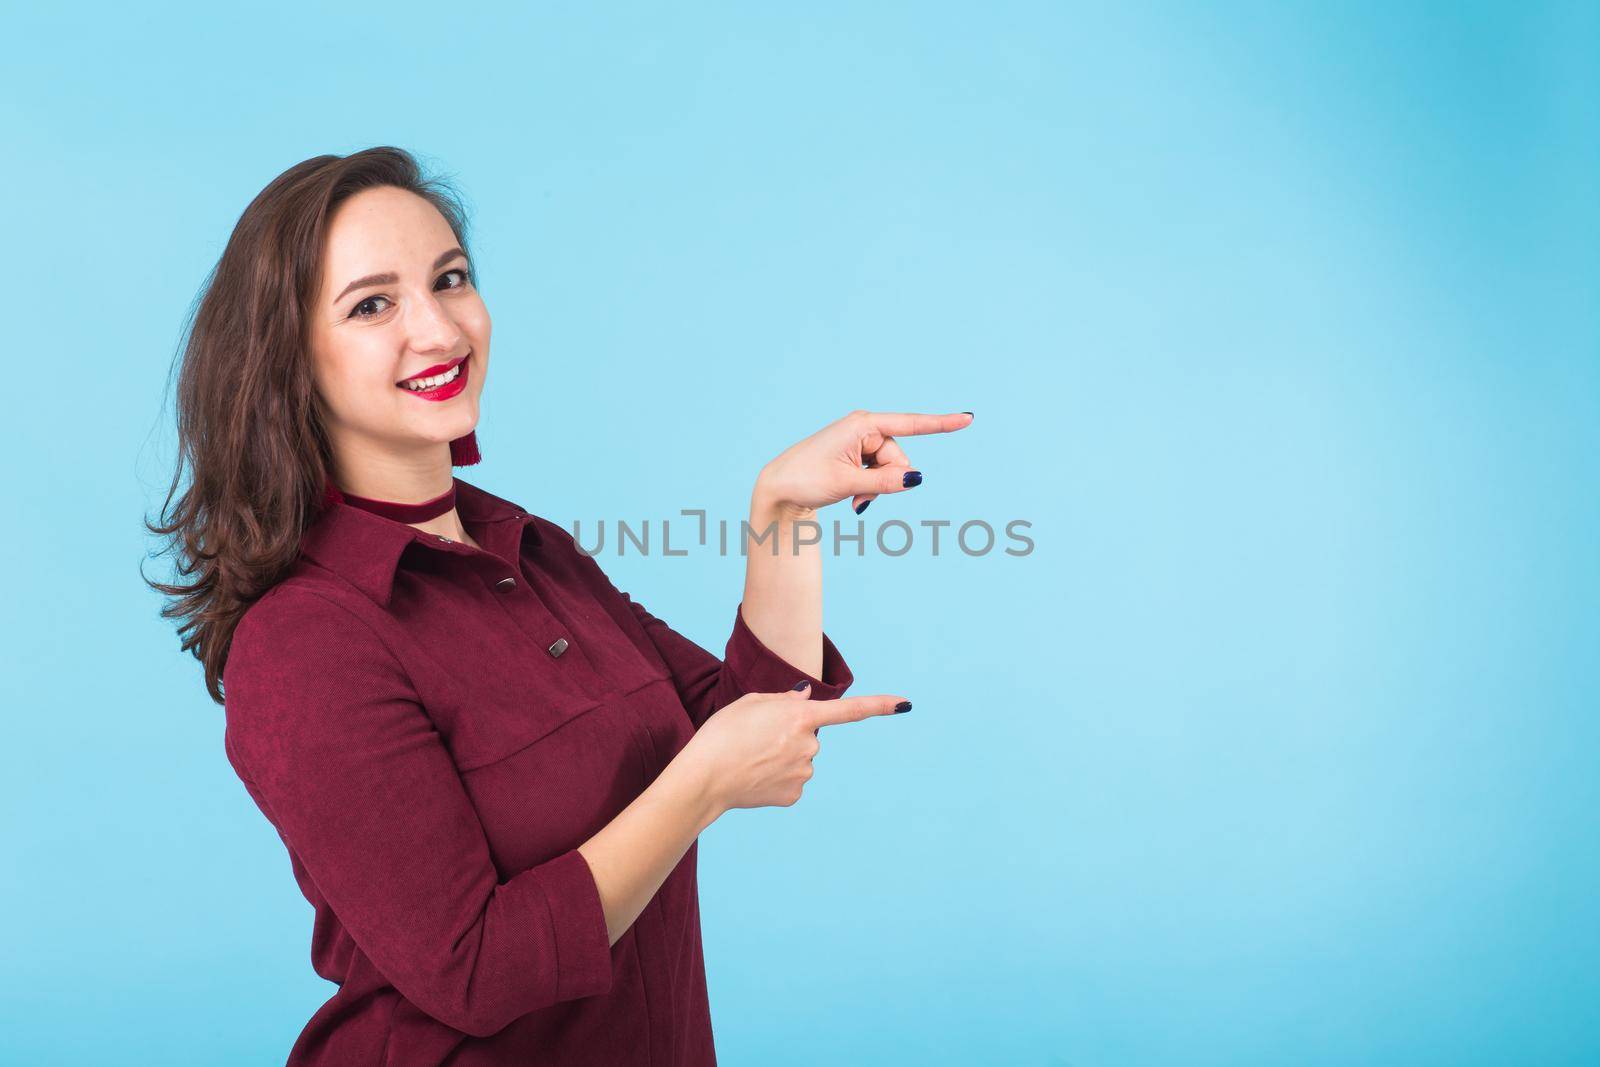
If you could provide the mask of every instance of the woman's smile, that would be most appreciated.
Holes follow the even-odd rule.
[[[445,401],[464,391],[468,378],[468,359],[471,354],[470,349],[467,354],[447,363],[428,368],[411,377],[396,383],[396,387],[424,400]]]

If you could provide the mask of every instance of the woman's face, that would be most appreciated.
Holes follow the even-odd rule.
[[[330,221],[323,258],[321,287],[311,321],[311,351],[314,374],[339,464],[436,462],[440,448],[475,429],[488,364],[491,324],[488,312],[470,277],[470,265],[446,219],[425,199],[396,187],[366,189],[343,202]],[[453,376],[418,391],[419,376],[434,379]]]

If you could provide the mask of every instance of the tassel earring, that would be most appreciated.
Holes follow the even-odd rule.
[[[475,429],[466,435],[452,440],[450,446],[452,466],[467,466],[479,463],[481,458],[476,439]]]

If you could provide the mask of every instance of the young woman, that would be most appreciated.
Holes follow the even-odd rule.
[[[289,1055],[290,1065],[589,1064],[691,1067],[715,1062],[697,917],[696,836],[728,809],[795,804],[811,774],[820,726],[910,710],[899,695],[842,697],[852,673],[821,626],[821,555],[795,523],[847,496],[859,504],[920,482],[895,436],[960,430],[972,416],[851,412],[765,464],[752,491],[750,527],[777,535],[748,552],[746,583],[722,660],[683,637],[615,587],[562,528],[453,474],[477,459],[475,428],[490,361],[490,317],[475,283],[459,199],[394,147],[315,157],[279,175],[244,211],[193,313],[178,381],[180,460],[157,533],[170,536],[184,583],[159,584],[226,717],[225,754],[286,845],[298,884],[315,911],[311,962],[338,989],[308,1022]],[[193,478],[173,503],[186,464]]]

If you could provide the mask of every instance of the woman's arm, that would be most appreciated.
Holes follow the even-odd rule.
[[[742,606],[745,623],[769,650],[809,675],[821,677],[823,667],[822,570],[820,525],[806,525],[816,521],[814,509],[780,502],[763,479],[758,478],[751,500],[749,525],[751,529]]]
[[[609,941],[613,945],[631,926],[700,833],[724,813],[714,796],[703,763],[679,753],[638,797],[604,827],[577,848],[588,863],[603,905]]]
[[[578,849],[588,861],[604,907],[610,940],[613,944],[630,927],[697,837],[726,810],[714,795],[712,777],[706,764],[684,749],[628,807]],[[748,561],[744,599],[740,609],[745,625],[770,651],[807,674],[820,679],[823,674],[823,638],[821,618],[821,558],[817,545],[802,545],[799,556],[791,556],[794,518],[805,517],[769,500],[759,479],[749,520],[756,537],[771,524],[780,532],[776,556],[767,545],[752,551]],[[706,654],[705,659],[719,669],[706,677],[720,679],[724,690],[734,689],[739,682],[726,676],[715,659]],[[771,671],[770,656],[751,653],[744,657]],[[844,671],[846,686],[851,678],[842,663],[835,669]]]
[[[895,694],[816,700],[800,688],[780,693],[748,693],[717,712],[638,798],[578,849],[594,877],[612,944],[638,917],[700,832],[730,809],[796,803],[812,773],[811,760],[817,750],[816,734],[820,726],[858,721],[909,709],[909,703]]]
[[[487,1037],[528,1012],[610,991],[614,980],[607,917],[585,857],[573,848],[501,881],[485,832],[452,757],[412,686],[405,667],[379,636],[352,609],[317,592],[280,585],[254,604],[237,627],[225,672],[225,750],[250,792],[353,941],[391,983],[420,1010],[464,1033]],[[528,818],[540,817],[531,798]]]
[[[858,498],[863,509],[878,495],[901,492],[921,484],[921,477],[895,437],[950,432],[971,425],[971,412],[941,415],[872,412],[857,409],[792,446],[763,466],[752,494],[746,580],[742,608],[747,626],[766,647],[799,669],[816,676],[823,666],[821,527],[816,522],[816,511],[843,498]]]

